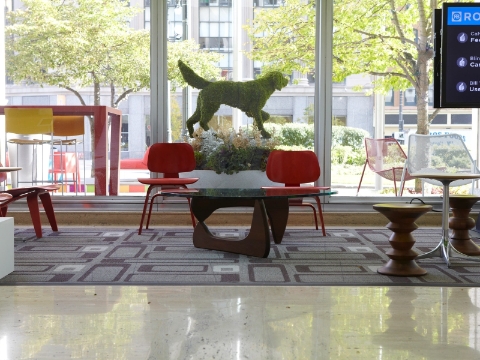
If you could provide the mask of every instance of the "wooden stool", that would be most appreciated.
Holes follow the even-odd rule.
[[[472,195],[451,195],[449,199],[449,203],[453,216],[449,218],[449,228],[453,230],[449,240],[452,246],[458,251],[466,255],[472,256],[476,256],[480,255],[480,247],[474,243],[470,236],[469,231],[471,229],[475,226],[475,222],[469,215],[473,206],[480,198],[480,197]]]
[[[411,249],[416,241],[410,233],[419,227],[414,223],[418,218],[432,209],[431,205],[403,204],[376,204],[372,207],[391,221],[385,226],[393,232],[389,240],[390,244],[393,249],[387,251],[386,254],[390,259],[386,265],[377,270],[379,274],[398,276],[419,276],[424,275],[428,272],[419,266],[414,259],[419,255]]]

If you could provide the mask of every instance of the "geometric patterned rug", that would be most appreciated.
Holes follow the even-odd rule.
[[[15,271],[0,280],[0,285],[54,285],[63,284],[92,285],[96,284],[121,285],[359,285],[389,285],[478,286],[480,282],[480,263],[452,257],[450,269],[441,258],[422,259],[417,263],[429,273],[423,277],[397,277],[378,274],[376,270],[389,260],[385,253],[390,247],[388,241],[391,233],[387,228],[362,229],[340,228],[328,229],[326,237],[321,236],[321,231],[301,228],[287,228],[282,244],[272,244],[268,259],[195,248],[192,243],[192,228],[153,228],[138,236],[136,228],[107,227],[65,228],[55,233],[44,226],[44,238],[37,239],[31,227],[15,227]],[[420,253],[431,250],[439,243],[440,228],[431,229],[419,228],[413,234],[416,240],[414,250]],[[245,237],[248,228],[220,228],[213,232],[218,236],[232,236]]]

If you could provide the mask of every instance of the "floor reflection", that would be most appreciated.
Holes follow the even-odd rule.
[[[408,287],[402,289],[401,297],[396,288],[390,288],[386,295],[391,301],[389,308],[390,318],[385,321],[388,329],[380,334],[374,335],[374,343],[385,349],[391,349],[402,354],[408,359],[415,358],[439,359],[444,358],[447,353],[455,354],[455,357],[470,359],[480,358],[480,351],[471,347],[470,335],[472,331],[477,336],[478,329],[472,326],[471,319],[477,317],[479,308],[472,304],[468,289],[462,288],[435,288],[430,292],[430,296],[426,297],[423,291],[419,292],[417,287]]]
[[[412,286],[406,287],[312,287],[292,286],[288,287],[154,286],[34,286],[20,287],[2,286],[0,303],[0,359],[14,359],[71,358],[94,359],[344,359],[405,359],[456,358],[469,359],[480,358],[480,288],[447,288]]]

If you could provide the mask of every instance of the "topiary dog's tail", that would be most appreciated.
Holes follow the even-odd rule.
[[[202,89],[208,86],[211,82],[205,79],[198,75],[188,66],[180,60],[178,60],[178,65],[181,73],[185,81],[191,86],[198,89]]]

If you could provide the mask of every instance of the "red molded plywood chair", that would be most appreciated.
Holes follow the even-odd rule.
[[[0,201],[0,216],[4,218],[7,214],[8,205],[13,202],[26,197],[29,210],[36,235],[38,238],[42,238],[42,231],[40,214],[38,200],[40,198],[44,209],[50,224],[53,231],[58,231],[56,220],[50,194],[51,191],[55,191],[59,189],[59,186],[53,185],[47,185],[45,186],[37,186],[21,188],[16,188],[0,192],[0,196],[4,201]]]
[[[304,150],[300,151],[291,151],[275,150],[270,153],[267,162],[266,175],[271,181],[275,182],[284,183],[286,187],[301,186],[301,184],[316,182],[320,175],[320,168],[317,156],[313,151]],[[289,200],[289,206],[307,206],[313,208],[316,229],[318,230],[317,216],[315,207],[311,204],[303,202],[303,198],[294,198]],[[322,228],[323,235],[326,235],[321,204],[318,196],[314,197],[317,204],[319,216]]]
[[[359,192],[367,164],[372,171],[385,179],[393,181],[394,185],[395,196],[397,196],[397,189],[396,182],[401,180],[404,167],[407,156],[396,139],[392,138],[379,139],[365,138],[366,160],[357,190],[357,196]],[[408,172],[405,176],[405,181],[413,179]],[[401,197],[403,193],[403,182],[399,192]]]
[[[50,192],[59,190],[59,186],[55,185],[42,185],[38,186],[16,188],[4,191],[0,191],[0,217],[5,217],[7,214],[8,205],[13,202],[22,199],[26,197],[27,203],[36,235],[37,237],[42,238],[42,231],[38,199],[40,198],[51,227],[53,231],[58,231],[56,220],[50,194]],[[0,182],[7,179],[7,173],[0,173]],[[0,162],[0,168],[2,165]]]
[[[175,188],[187,188],[187,185],[195,183],[199,178],[179,178],[179,172],[188,172],[195,169],[196,163],[193,149],[191,145],[186,143],[156,143],[150,147],[147,165],[149,171],[153,173],[163,173],[163,178],[139,178],[138,181],[143,184],[149,185],[146,195],[138,234],[142,234],[143,223],[146,211],[147,205],[150,199],[150,205],[146,226],[147,230],[148,228],[154,199],[158,196],[162,195],[161,191],[162,187]],[[196,225],[194,216],[191,210],[190,203],[190,198],[188,200],[193,227]],[[156,187],[159,191],[150,198],[150,194]]]

